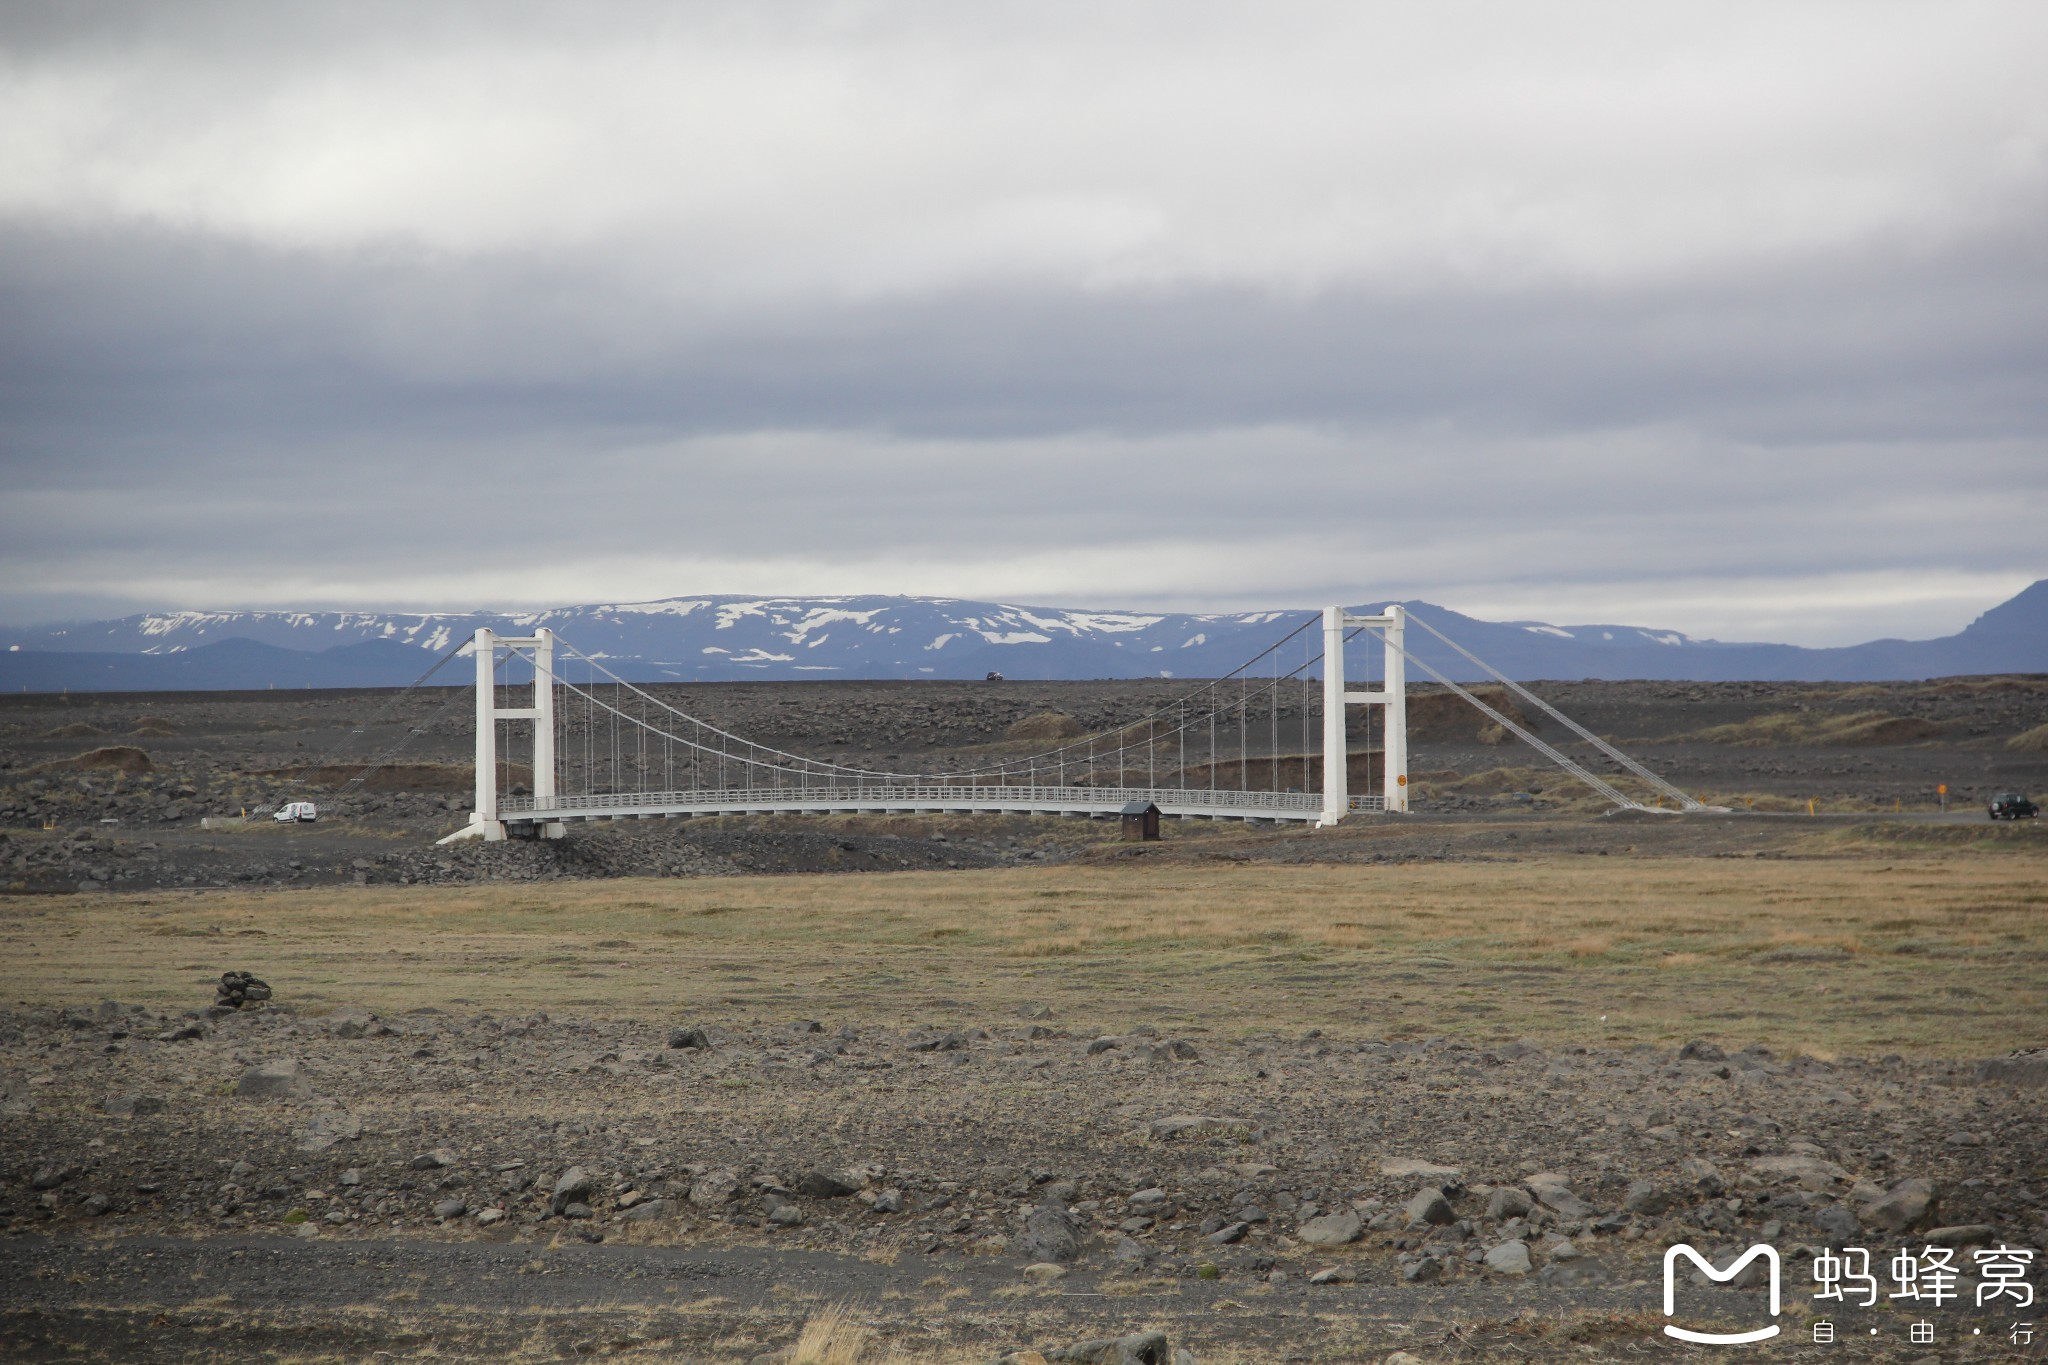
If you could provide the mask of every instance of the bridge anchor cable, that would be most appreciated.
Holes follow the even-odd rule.
[[[1432,665],[1396,643],[1391,648],[1509,732],[1526,742],[1554,764],[1622,809],[1655,813],[1657,808],[1649,807],[1630,797],[1573,759],[1547,743]],[[1532,695],[1442,636],[1440,632],[1425,626],[1430,632],[1519,693],[1535,701]],[[1699,810],[1711,809],[1687,796],[1688,809]],[[1544,710],[1562,720],[1561,714],[1539,701]],[[1566,722],[1574,731],[1583,735],[1588,733],[1574,723]],[[1611,748],[1603,743],[1599,746],[1606,752]],[[1374,634],[1385,635],[1375,628]]]
[[[1664,794],[1676,800],[1683,809],[1694,811],[1708,810],[1706,805],[1661,777],[1602,738],[1579,724],[1522,685],[1487,663],[1411,612],[1408,618],[1469,661],[1581,737],[1617,763]]]

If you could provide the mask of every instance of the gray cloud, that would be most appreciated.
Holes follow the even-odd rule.
[[[909,591],[1133,604],[1263,605],[1416,593],[1469,609],[1644,621],[1708,634],[1837,639],[1944,631],[2039,574],[2048,283],[2041,222],[2048,107],[2017,56],[2042,20],[1994,7],[1978,30],[1904,9],[1727,8],[1612,26],[1593,8],[1536,26],[1505,10],[1289,9],[1258,27],[1223,10],[1133,8],[1099,30],[1052,9],[1030,19],[826,8],[524,10],[505,21],[390,10],[214,6],[149,12],[41,7],[0,48],[13,150],[0,153],[1,614],[17,619],[150,605],[513,603],[708,591]]]

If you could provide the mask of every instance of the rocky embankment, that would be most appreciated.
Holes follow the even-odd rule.
[[[32,893],[238,886],[427,885],[588,879],[962,869],[1062,861],[1116,836],[1113,827],[1101,822],[1059,822],[992,816],[981,818],[883,821],[873,829],[793,817],[604,823],[572,826],[565,839],[437,845],[428,839],[398,840],[316,825],[272,829],[263,824],[221,831],[145,834],[96,826],[67,831],[0,832],[0,887]]]

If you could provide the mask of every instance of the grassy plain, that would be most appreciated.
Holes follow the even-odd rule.
[[[1591,857],[1363,866],[1199,863],[818,877],[770,877],[15,898],[0,909],[0,995],[23,1005],[75,1004],[108,997],[162,1006],[203,1005],[220,970],[253,969],[302,1010],[349,1004],[390,1012],[430,1005],[465,1011],[537,1011],[711,1022],[809,1017],[874,1025],[990,1023],[1042,1001],[1066,1028],[1114,1031],[1147,1021],[1182,1033],[1323,1030],[1347,1036],[1668,1045],[1694,1035],[1816,1053],[1981,1056],[2048,1039],[2048,866],[2042,858],[1878,849],[1857,856],[1784,859]]]

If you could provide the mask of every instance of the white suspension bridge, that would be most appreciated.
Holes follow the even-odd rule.
[[[1621,809],[1651,809],[1409,651],[1406,628],[1417,625],[1632,774],[1684,812],[1708,809],[1401,608],[1393,605],[1376,615],[1330,607],[1300,624],[1227,676],[1195,685],[1185,694],[1133,720],[1020,754],[1007,744],[985,761],[965,767],[885,770],[834,762],[758,742],[681,709],[544,630],[518,638],[480,629],[463,647],[476,664],[475,799],[469,825],[443,840],[560,837],[571,822],[771,813],[1014,812],[1100,818],[1151,805],[1164,817],[1334,824],[1355,812],[1408,812],[1407,670],[1411,663]],[[1353,688],[1345,676],[1345,645],[1362,634],[1383,647],[1378,685]],[[530,780],[520,781],[510,757],[520,729],[530,731]],[[1352,708],[1363,709],[1364,752],[1352,747]],[[532,682],[506,679],[515,658],[531,666]]]

